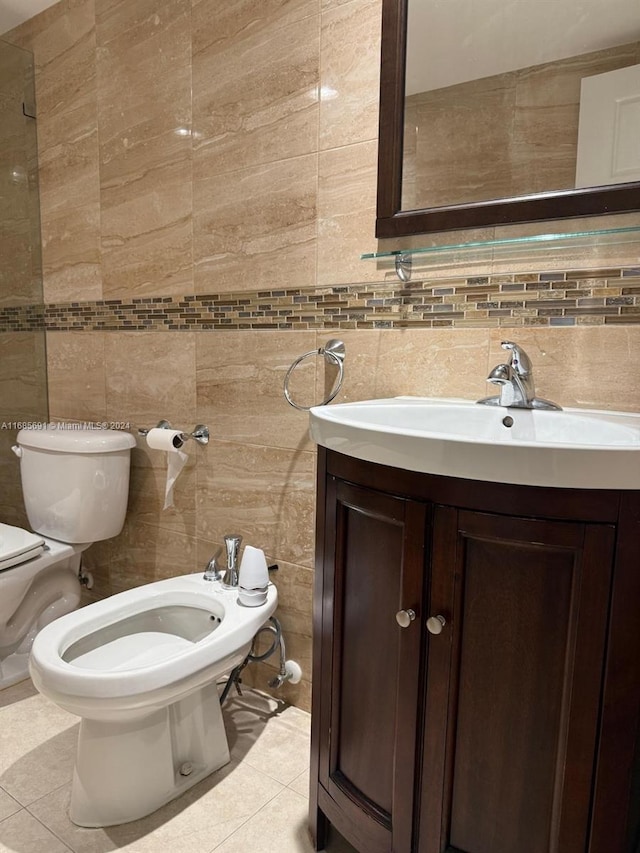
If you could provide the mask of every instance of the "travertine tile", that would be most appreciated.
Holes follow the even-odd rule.
[[[352,0],[348,3],[338,4],[322,12],[320,67],[320,149],[324,150],[378,138],[379,68],[380,62],[381,6],[379,0]]]
[[[29,420],[39,421],[47,419],[46,366],[44,332],[0,332],[0,421]]]
[[[318,218],[318,286],[380,280],[381,276],[375,263],[360,260],[360,254],[379,250],[375,236],[377,172],[377,142],[370,141],[324,152],[319,157]]]
[[[182,293],[192,290],[191,217],[191,57],[189,0],[166,0],[161,4],[144,2],[97,4],[97,41],[98,113],[100,144],[102,259],[105,296]]]
[[[78,207],[71,206],[67,209],[49,213],[42,211],[43,289],[45,302],[62,302],[101,298],[102,294],[102,278],[99,235],[100,219],[100,204],[90,202]]]
[[[94,422],[106,420],[106,391],[104,333],[98,332],[83,333],[63,332],[55,332],[47,334],[47,370],[50,417],[54,419]]]
[[[34,52],[36,67],[36,93],[38,112],[38,147],[39,151],[44,285],[45,297],[50,301],[84,298],[98,298],[101,294],[100,258],[99,183],[97,148],[96,84],[95,61],[96,54],[94,0],[64,0],[31,19],[9,35],[11,39]]]
[[[222,46],[240,39],[245,29],[263,28],[267,25],[285,29],[291,25],[300,22],[305,18],[316,15],[318,11],[317,0],[289,0],[285,4],[278,0],[266,0],[257,6],[250,0],[228,0],[222,5],[212,5],[216,0],[192,0],[192,33],[194,54],[213,51]]]
[[[485,329],[472,330],[460,329],[427,329],[421,330],[392,331],[388,334],[381,333],[376,370],[376,398],[401,395],[459,397],[474,400],[487,394],[486,380],[489,338],[489,332]]]
[[[247,1],[230,3],[224,10],[210,0],[203,0],[194,6],[194,55],[193,64],[194,144],[198,152],[200,170],[212,175],[311,153],[317,150],[318,120],[319,31],[318,15],[309,2],[288,4],[299,8],[286,16],[271,3],[258,5]]]
[[[52,833],[48,830],[25,809],[12,816],[0,821],[0,851],[8,853],[19,850],[23,853],[41,853],[45,850],[49,853],[70,853],[70,848],[65,845]]]
[[[282,785],[270,777],[256,770],[247,763],[232,762],[187,791],[180,797],[143,819],[126,824],[102,829],[82,829],[72,824],[67,815],[70,789],[66,786],[30,806],[34,815],[77,853],[106,853],[115,849],[137,853],[169,853],[174,850],[183,853],[209,853],[251,817],[256,810],[274,798],[282,789]]]
[[[288,786],[305,798],[309,796],[310,776],[308,768],[292,781]]]
[[[142,334],[134,332],[113,332],[105,335],[105,355],[107,407],[108,421],[131,422],[132,426],[153,427],[162,419],[168,420],[175,429],[191,429],[195,422],[195,345],[194,332],[151,332]]]
[[[210,176],[196,151],[194,158],[194,253],[196,293],[206,293],[244,289],[299,288],[311,286],[315,279],[316,257],[316,207],[317,155],[308,155],[218,175]]]
[[[307,825],[307,801],[290,788],[284,788],[275,798],[216,849],[216,853],[268,853],[312,853],[313,849]]]
[[[36,134],[34,121],[22,115],[24,100],[33,100],[33,61],[30,54],[17,46],[3,43],[0,73],[0,109],[2,116],[0,131],[0,256],[2,260],[0,271],[0,303],[8,305],[29,304],[37,301],[41,296],[41,277],[40,254],[35,247],[40,247],[39,215],[37,192]],[[31,249],[32,237],[34,245]]]
[[[342,390],[335,401],[340,402],[392,397],[401,395],[462,397],[472,399],[486,395],[485,384],[488,356],[489,334],[487,330],[433,329],[416,330],[346,331],[339,333],[346,346],[345,378]]]
[[[108,569],[110,589],[113,593],[167,578],[191,573],[196,570],[195,559],[195,543],[192,535],[181,533],[174,529],[162,527],[155,523],[146,523],[138,520],[134,514],[125,520],[124,529],[111,548],[111,559]]]
[[[3,690],[2,725],[0,732],[0,786],[22,805],[27,805],[71,780],[77,736],[77,718],[62,710],[34,691],[30,683],[26,682]]]
[[[197,506],[197,527],[199,537],[214,542],[222,542],[225,534],[231,532],[240,533],[244,538],[244,543],[260,547],[274,559],[281,559],[303,566],[311,566],[313,558],[313,526],[315,481],[314,477],[315,453],[303,452],[218,441],[210,445],[206,466],[198,469]]]
[[[283,382],[286,372],[297,357],[316,348],[315,332],[263,332],[256,334],[229,331],[196,334],[197,421],[209,425],[215,440],[220,440],[289,448],[312,449],[308,433],[308,415],[293,408],[284,399]],[[313,391],[317,359],[311,356],[300,363],[290,378],[290,392],[293,399],[301,405],[313,405]]]
[[[48,127],[51,143],[48,147],[41,143],[38,165],[38,174],[40,189],[40,199],[44,218],[59,216],[79,207],[100,204],[99,184],[98,138],[95,105],[88,96],[86,102],[77,108],[77,127],[73,128],[60,122],[58,115],[41,117],[38,111],[38,131],[42,122]],[[78,298],[88,298],[84,295],[78,293]]]
[[[0,789],[0,821],[21,810],[22,806],[8,794],[4,791]]]
[[[267,716],[263,709],[256,710],[255,703],[232,694],[224,704],[223,711],[232,759],[249,765],[287,786],[308,767],[310,754],[310,716],[297,708],[290,707]]]

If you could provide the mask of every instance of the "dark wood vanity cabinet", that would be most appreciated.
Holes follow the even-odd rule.
[[[472,482],[408,472],[363,462],[320,448],[312,732],[311,829],[322,850],[329,821],[362,853],[637,853],[634,805],[640,688],[640,502],[636,493],[555,490]]]

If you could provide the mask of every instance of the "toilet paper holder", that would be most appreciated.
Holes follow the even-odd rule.
[[[181,437],[184,443],[189,439],[193,439],[203,446],[209,444],[210,432],[208,426],[201,424],[197,424],[191,433],[181,432]],[[171,424],[165,420],[160,420],[156,426],[156,428],[163,429],[171,429]],[[138,434],[145,437],[149,432],[151,428],[138,428]]]

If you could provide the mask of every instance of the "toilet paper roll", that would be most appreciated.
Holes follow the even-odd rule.
[[[158,428],[151,428],[146,435],[146,440],[149,447],[156,449],[168,451],[173,451],[181,448],[184,443],[183,433],[177,430]]]
[[[166,451],[167,455],[167,476],[165,486],[165,497],[163,509],[167,509],[174,506],[173,494],[175,483],[185,465],[188,458],[188,453],[180,449],[185,442],[181,431],[158,428],[152,428],[147,435],[147,443],[149,447]]]

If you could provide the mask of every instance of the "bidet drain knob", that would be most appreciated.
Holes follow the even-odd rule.
[[[180,767],[179,771],[181,776],[189,776],[193,770],[193,766],[191,762],[184,762]]]

